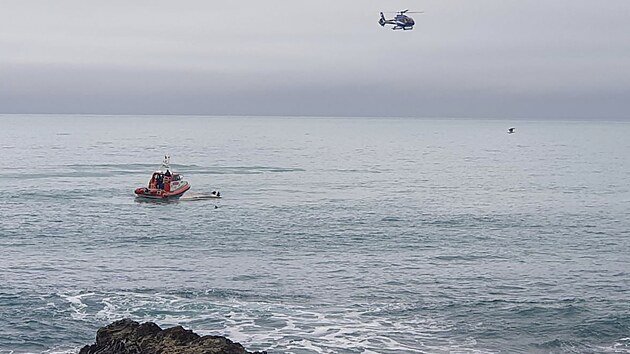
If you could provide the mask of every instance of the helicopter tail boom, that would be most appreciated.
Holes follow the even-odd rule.
[[[383,12],[381,12],[380,15],[379,24],[383,27],[386,25],[396,25],[396,21],[392,19],[386,19]]]

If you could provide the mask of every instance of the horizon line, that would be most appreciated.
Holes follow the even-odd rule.
[[[210,114],[188,113],[14,113],[4,113],[0,112],[0,116],[87,116],[110,117],[154,117],[158,116],[165,117],[214,117],[218,118],[222,117],[247,118],[344,118],[404,119],[448,120],[498,120],[555,121],[597,121],[620,122],[630,122],[630,118],[614,117],[571,117],[549,116],[527,117],[506,117],[488,116],[484,117],[466,116],[412,116],[406,115],[402,116],[362,115],[342,115],[338,116],[332,115],[271,115],[249,114]]]

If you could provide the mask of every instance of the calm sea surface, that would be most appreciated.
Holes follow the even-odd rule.
[[[0,116],[0,353],[71,353],[93,341],[98,327],[125,317],[167,326],[182,325],[201,334],[222,334],[252,350],[267,350],[273,353],[630,353],[630,123],[606,122],[303,118],[77,116]],[[189,195],[220,190],[224,199],[165,203],[137,202],[132,190],[145,184],[166,153],[171,155],[173,165],[192,185]],[[506,134],[509,126],[516,126],[516,134]]]

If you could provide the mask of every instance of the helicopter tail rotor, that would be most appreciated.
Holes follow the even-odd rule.
[[[382,27],[384,27],[386,23],[386,20],[384,16],[383,12],[380,12],[380,16],[379,23]]]

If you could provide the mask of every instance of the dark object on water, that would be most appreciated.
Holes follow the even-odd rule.
[[[512,127],[508,129],[508,134],[512,134],[515,133],[515,128]]]
[[[200,354],[204,353],[243,354],[266,354],[266,352],[248,352],[241,345],[221,336],[199,336],[190,330],[186,330],[180,326],[170,328],[163,330],[156,324],[151,322],[140,324],[129,319],[122,319],[98,330],[96,338],[96,344],[84,346],[78,354],[153,354],[157,353],[164,354]]]

